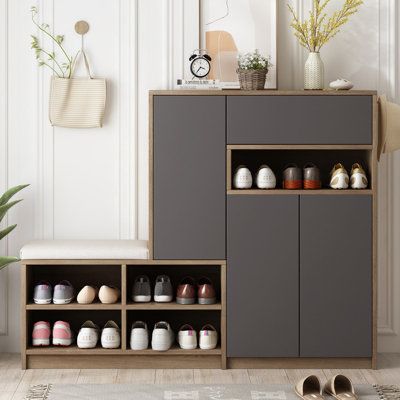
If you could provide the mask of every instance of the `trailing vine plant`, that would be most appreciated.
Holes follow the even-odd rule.
[[[56,76],[63,78],[70,78],[72,73],[73,66],[76,58],[68,55],[64,47],[63,48],[64,35],[55,35],[51,32],[49,24],[38,22],[38,7],[32,6],[30,10],[33,24],[45,35],[49,37],[53,42],[60,50],[63,58],[62,61],[58,59],[54,50],[50,51],[43,48],[40,44],[38,37],[34,35],[31,35],[32,40],[31,47],[34,50],[36,58],[40,67],[44,66],[50,68]]]
[[[307,20],[301,21],[294,11],[293,7],[288,4],[288,7],[293,17],[291,26],[294,30],[294,33],[300,44],[311,52],[319,52],[323,45],[324,45],[338,33],[343,25],[348,22],[350,16],[358,12],[358,8],[363,4],[363,0],[345,0],[341,9],[335,12],[328,18],[325,9],[331,0],[313,0],[313,7],[309,14],[309,19]]]

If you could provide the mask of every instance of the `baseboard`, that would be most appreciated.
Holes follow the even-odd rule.
[[[374,368],[373,361],[371,358],[227,358],[227,367],[234,369],[306,369],[310,368],[315,369],[359,369],[357,368],[369,369]]]

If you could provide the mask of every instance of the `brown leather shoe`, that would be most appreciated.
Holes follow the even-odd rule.
[[[176,302],[179,304],[194,304],[196,299],[195,296],[196,296],[195,289],[195,282],[193,278],[191,277],[187,277],[183,278],[178,286],[177,291]]]
[[[198,303],[207,305],[216,303],[216,293],[213,284],[209,278],[203,277],[198,281]]]
[[[303,185],[304,189],[320,189],[321,187],[320,169],[314,164],[309,162],[304,166],[303,171]]]
[[[285,168],[283,172],[283,189],[302,189],[302,172],[300,168],[295,164],[288,164]]]

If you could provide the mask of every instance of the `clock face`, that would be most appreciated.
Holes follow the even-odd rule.
[[[199,57],[195,59],[191,63],[190,67],[192,74],[198,78],[203,78],[209,74],[210,70],[210,64],[208,60],[203,57]]]

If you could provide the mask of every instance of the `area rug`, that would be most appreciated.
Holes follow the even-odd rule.
[[[46,384],[31,387],[25,399],[30,400],[300,400],[293,391],[293,385],[256,385],[246,384],[200,385],[149,385],[127,384],[82,384],[72,385]],[[396,386],[386,386],[354,385],[360,400],[400,400],[400,389]],[[326,396],[327,400],[334,399]]]

